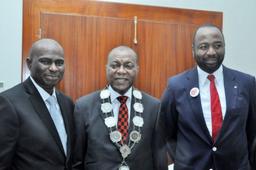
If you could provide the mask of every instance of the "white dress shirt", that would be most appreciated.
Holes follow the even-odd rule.
[[[212,135],[212,124],[210,100],[210,80],[208,80],[207,76],[210,74],[204,71],[198,66],[197,65],[199,83],[200,95],[201,103],[203,114],[206,124],[207,127],[209,131],[210,135]],[[222,65],[213,73],[212,73],[215,77],[215,85],[217,89],[220,100],[222,115],[223,119],[224,119],[226,111],[226,100],[224,84],[223,73],[223,67]]]
[[[118,92],[114,91],[112,87],[109,84],[108,88],[110,92],[111,104],[112,102],[113,110],[114,117],[116,121],[117,124],[118,120],[119,108],[121,104],[118,100],[117,97],[121,96]],[[132,88],[132,87],[128,89],[128,91],[122,96],[127,96],[128,98],[126,102],[126,103],[128,110],[128,123],[130,122],[130,118],[131,106]]]
[[[40,86],[36,83],[34,79],[30,76],[30,78],[32,82],[38,91],[44,102],[48,110],[49,110],[50,107],[47,101],[46,101],[50,96],[51,95],[47,92]],[[53,96],[56,98],[57,101],[57,99],[55,89],[54,87],[52,95]],[[58,102],[56,104],[58,110],[60,111],[60,108]]]

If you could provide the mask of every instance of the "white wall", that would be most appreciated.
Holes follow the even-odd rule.
[[[21,80],[21,73],[22,39],[22,0],[2,0],[0,7],[0,83],[3,83],[3,88],[0,87],[0,92],[20,82]]]
[[[256,0],[227,0],[223,1],[201,0],[104,0],[115,2],[149,5],[184,8],[206,10],[219,11],[223,12],[224,19],[223,22],[224,23],[223,28],[226,41],[226,56],[224,62],[225,65],[256,76],[256,63],[254,50],[256,50],[256,24],[255,20],[256,14]],[[5,0],[1,2],[0,11],[0,76],[0,82],[4,82],[5,88],[6,89],[20,82],[21,78],[21,70],[22,26],[22,0]]]

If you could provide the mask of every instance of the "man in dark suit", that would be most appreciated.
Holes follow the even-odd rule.
[[[256,92],[256,83],[254,77],[228,68],[222,65],[225,52],[225,45],[223,35],[219,28],[213,25],[203,25],[196,30],[193,43],[193,55],[197,64],[195,68],[184,72],[169,79],[167,88],[162,98],[161,119],[165,121],[166,128],[165,129],[166,134],[174,161],[174,169],[177,170],[239,170],[250,170],[249,155],[249,149],[256,134],[256,112],[255,108]]]
[[[28,79],[12,88],[0,94],[0,170],[71,170],[70,156],[72,143],[73,120],[72,116],[73,110],[73,104],[70,98],[55,89],[55,85],[62,79],[64,71],[64,52],[59,43],[51,39],[42,39],[35,42],[32,47],[27,61],[28,68],[30,69],[31,74]]]
[[[151,96],[133,87],[133,83],[138,73],[137,54],[130,48],[126,46],[120,46],[115,48],[109,53],[108,60],[106,67],[107,77],[109,85],[103,89],[82,97],[76,102],[74,115],[76,128],[76,139],[74,161],[74,169],[81,170],[167,170],[167,163],[165,147],[159,132],[158,118],[160,109],[160,102]]]

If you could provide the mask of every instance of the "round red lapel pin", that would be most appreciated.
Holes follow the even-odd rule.
[[[193,87],[190,91],[190,96],[195,97],[199,95],[199,89],[197,87]]]

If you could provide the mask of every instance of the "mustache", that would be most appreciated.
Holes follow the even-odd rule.
[[[59,77],[63,75],[64,74],[58,73],[52,73],[48,74],[45,74],[45,76],[54,77]]]
[[[114,79],[128,79],[128,77],[114,77]]]

